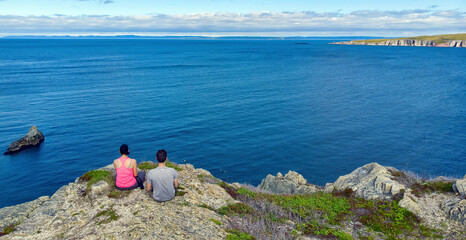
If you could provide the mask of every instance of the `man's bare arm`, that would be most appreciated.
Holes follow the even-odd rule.
[[[178,179],[176,179],[178,178],[174,179],[174,187],[177,188],[178,188],[179,183],[178,185]]]
[[[145,189],[148,191],[151,191],[152,189],[152,184],[147,181],[146,180],[146,185]]]

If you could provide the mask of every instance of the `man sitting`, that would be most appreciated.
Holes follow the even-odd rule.
[[[178,186],[178,178],[177,180],[178,173],[173,169],[165,166],[165,162],[167,159],[167,153],[164,149],[157,151],[156,158],[158,162],[158,167],[149,171],[148,175],[146,179],[146,190],[149,191],[154,190],[152,195],[155,200],[160,202],[167,201],[171,200],[175,194],[175,190]]]

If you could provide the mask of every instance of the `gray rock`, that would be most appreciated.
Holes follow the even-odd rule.
[[[275,176],[269,174],[266,178],[262,180],[261,184],[258,187],[259,189],[274,193],[283,194],[293,194],[291,193],[300,194],[305,194],[314,193],[323,189],[315,185],[308,184],[306,180],[303,176],[298,173],[293,171],[289,171],[284,177],[280,172]]]
[[[412,194],[410,189],[408,189],[405,193],[403,199],[399,202],[399,206],[403,207],[419,216],[421,214],[421,210],[416,200],[417,200],[416,196]]]
[[[19,231],[28,234],[32,234],[36,233],[39,228],[41,227],[40,223],[45,222],[46,220],[54,218],[60,210],[62,205],[65,204],[65,192],[66,186],[63,186],[49,199],[45,201],[39,206],[30,214],[28,216],[20,225],[16,227]]]
[[[371,163],[358,168],[348,175],[340,176],[332,186],[337,190],[342,190],[350,188],[355,192],[357,196],[369,199],[390,199],[402,190],[407,189],[404,185],[393,180],[390,171],[399,171],[392,167],[385,167],[375,163]]]
[[[10,144],[8,150],[3,154],[9,154],[17,152],[31,147],[38,146],[42,143],[44,139],[44,134],[39,131],[38,130],[36,126],[32,126],[26,135]]]
[[[178,196],[167,202],[156,202],[146,190],[136,189],[127,191],[125,196],[120,198],[110,198],[105,194],[97,194],[91,197],[88,195],[84,196],[76,190],[87,187],[87,182],[81,182],[71,183],[61,188],[51,197],[26,216],[22,223],[16,226],[16,230],[9,234],[1,237],[1,239],[19,239],[23,240],[54,239],[197,239],[224,239],[228,233],[222,228],[228,225],[217,225],[211,218],[227,224],[227,217],[220,215],[211,208],[217,209],[235,201],[223,188],[216,184],[201,182],[198,176],[202,174],[211,176],[209,172],[202,169],[196,169],[189,165],[180,164],[179,178],[180,188],[185,194]],[[91,192],[105,185],[104,183],[93,184]]]
[[[96,195],[100,195],[106,192],[110,187],[108,183],[102,180],[98,182],[91,186],[91,195],[95,196]]]
[[[449,218],[456,220],[464,224],[466,224],[466,199],[454,198],[446,201],[441,204],[441,209],[445,211]]]
[[[32,201],[21,204],[13,206],[1,208],[0,211],[0,229],[2,229],[7,226],[13,224],[15,224],[21,222],[33,211],[45,201],[49,199],[49,197],[48,196],[44,196]]]
[[[466,174],[463,179],[460,179],[456,181],[457,182],[453,184],[453,188],[462,196],[466,196]]]

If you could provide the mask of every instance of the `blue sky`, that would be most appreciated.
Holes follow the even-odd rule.
[[[423,0],[396,0],[386,1],[364,0],[317,0],[270,0],[266,1],[260,0],[0,0],[0,36],[17,35],[111,35],[126,34],[149,35],[207,35],[212,36],[233,35],[266,36],[400,36],[466,32],[466,0],[445,0],[441,1]]]

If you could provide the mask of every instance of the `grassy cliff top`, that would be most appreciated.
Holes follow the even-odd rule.
[[[353,42],[360,42],[377,43],[389,40],[404,40],[408,39],[413,40],[420,40],[433,41],[437,43],[444,43],[451,40],[466,40],[466,33],[462,33],[458,34],[450,34],[440,35],[426,36],[406,37],[402,38],[386,39],[379,39],[361,40],[357,40]]]

